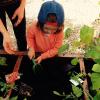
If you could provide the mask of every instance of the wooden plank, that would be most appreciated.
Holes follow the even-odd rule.
[[[19,56],[23,55],[27,55],[27,51],[15,51],[15,53],[13,54],[10,55],[17,55]],[[9,55],[8,53],[3,50],[0,50],[0,55],[3,55],[6,54],[4,55],[8,54]]]
[[[83,88],[84,96],[84,100],[88,100],[88,93],[89,95],[88,85],[87,78],[85,78],[83,84]],[[79,58],[80,68],[80,70],[82,74],[86,75],[85,67],[83,58]]]
[[[84,54],[80,53],[70,53],[72,52],[68,53],[60,54],[57,56],[62,57],[83,57],[84,59]]]
[[[20,67],[20,66],[23,56],[19,56],[14,67],[13,72],[18,72]],[[8,96],[10,98],[12,91],[12,87],[8,92],[7,98]],[[15,83],[15,82],[13,82],[12,85],[13,88]],[[16,80],[15,79],[15,81],[16,81]]]

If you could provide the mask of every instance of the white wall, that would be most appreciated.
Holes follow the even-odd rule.
[[[73,23],[74,24],[78,24],[82,25],[84,24],[88,24],[92,22],[97,18],[99,17],[100,9],[100,5],[98,5],[98,1],[100,0],[55,0],[61,3],[64,8],[65,14],[65,18],[67,19],[71,19]],[[48,1],[46,0],[27,0],[26,11],[26,16],[28,19],[32,19],[37,17],[41,4],[45,1]]]

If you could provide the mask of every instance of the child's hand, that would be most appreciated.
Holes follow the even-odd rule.
[[[28,55],[28,56],[30,59],[31,60],[33,58],[35,58],[35,52],[33,48],[29,48]]]
[[[40,62],[41,64],[42,58],[40,55],[39,57],[35,59],[35,62],[39,64]]]

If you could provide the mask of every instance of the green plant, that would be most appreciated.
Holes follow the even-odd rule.
[[[66,42],[66,44],[64,44],[59,48],[58,53],[59,54],[60,54],[67,50],[68,48],[69,50],[69,46]]]
[[[88,96],[88,99],[91,100],[100,100],[100,83],[99,85],[100,81],[100,38],[93,38],[94,33],[94,29],[91,27],[84,25],[85,26],[81,27],[80,32],[80,41],[77,41],[77,40],[73,42],[72,47],[72,48],[76,49],[74,48],[80,48],[84,50],[85,51],[84,58],[88,59],[89,58],[93,60],[95,62],[92,68],[91,73],[86,73],[86,75],[80,74],[82,73],[77,73],[77,75],[73,75],[75,74],[73,72],[71,76],[72,81],[74,81],[80,85],[82,87],[80,88],[76,87],[78,86],[72,85],[72,90],[71,94],[67,95],[65,93],[61,94],[55,92],[54,94],[61,96],[62,96],[66,97],[63,99],[66,100],[70,98],[74,98],[74,99],[78,100],[79,97],[83,94],[83,90],[82,85],[78,79],[80,78],[84,80],[84,79],[86,76],[90,77],[92,85],[93,86],[89,86],[90,93],[88,93],[85,91]],[[71,64],[75,66],[79,63],[77,56],[76,58],[75,58],[71,60]],[[65,47],[63,45],[63,49],[60,50],[61,53],[65,51],[66,51],[66,44]],[[92,94],[89,94],[93,91],[96,91]],[[67,51],[69,48],[71,47],[67,48]],[[67,34],[66,37],[67,39]]]
[[[32,59],[33,64],[33,68],[32,68],[34,72],[35,73],[42,70],[42,68],[41,64],[37,64],[35,61],[35,59]]]
[[[69,37],[72,32],[72,29],[71,28],[67,28],[64,32],[64,37],[65,39]]]
[[[0,65],[5,66],[7,65],[6,62],[7,59],[4,57],[0,57]]]

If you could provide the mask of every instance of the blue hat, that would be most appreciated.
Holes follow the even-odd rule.
[[[40,11],[38,15],[38,21],[42,23],[45,23],[47,18],[47,15],[50,13],[55,13],[57,18],[57,21],[58,25],[62,25],[64,21],[64,11],[62,6],[58,3],[54,1],[48,1],[44,3],[43,3],[40,9]]]

